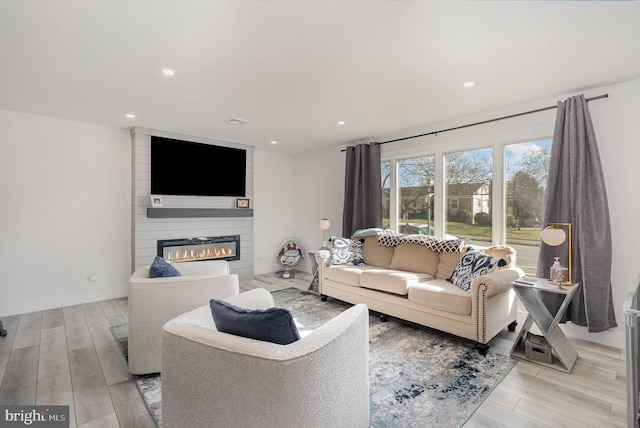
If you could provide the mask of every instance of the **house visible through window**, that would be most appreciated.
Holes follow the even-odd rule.
[[[536,273],[544,209],[544,204],[551,144],[551,139],[505,145],[505,183],[506,211],[505,216],[506,244],[515,248],[517,252],[517,264],[527,273],[535,275]]]
[[[445,232],[479,245],[487,245],[492,242],[491,189],[493,177],[493,149],[487,148],[445,154],[445,196],[449,201],[449,208],[445,214]]]
[[[481,245],[506,244],[515,248],[517,252],[517,264],[527,273],[535,275],[540,241],[540,235],[551,143],[550,139],[539,140],[502,145],[497,144],[493,147],[388,160],[381,162],[382,172],[383,227],[391,227],[402,233],[435,234],[435,230],[444,231],[444,237],[457,237]],[[436,160],[442,160],[444,181],[435,176]],[[501,187],[501,200],[494,204],[494,185]],[[494,162],[494,156],[503,156],[504,162]],[[494,165],[503,165],[504,171],[494,171]],[[505,207],[497,213],[493,212],[494,206]],[[436,217],[442,224],[434,224]],[[391,174],[394,167],[397,174]]]
[[[397,229],[401,233],[434,235],[433,220],[433,179],[435,166],[434,155],[398,160],[398,181],[399,197],[397,201]]]

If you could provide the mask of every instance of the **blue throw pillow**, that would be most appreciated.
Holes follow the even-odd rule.
[[[299,333],[291,312],[287,309],[275,307],[263,310],[242,308],[221,300],[211,299],[210,304],[212,315],[218,331],[249,338],[284,345],[292,343],[300,339]]]
[[[465,291],[470,291],[472,281],[477,277],[488,274],[498,267],[506,266],[506,261],[503,259],[499,259],[483,253],[471,249],[462,256],[448,281],[459,287]]]
[[[376,236],[383,232],[383,229],[379,228],[369,228],[365,229],[360,229],[353,233],[352,238],[357,238],[359,239],[368,237],[372,236]]]
[[[161,257],[156,256],[150,266],[149,271],[149,278],[170,277],[176,277],[181,276],[180,272],[176,268]]]

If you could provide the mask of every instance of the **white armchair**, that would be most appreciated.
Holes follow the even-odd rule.
[[[208,305],[179,316],[165,324],[162,345],[162,424],[164,428],[183,427],[306,427],[369,427],[368,330],[368,308],[361,303],[348,309],[301,339],[288,345],[281,345],[232,335],[217,331]],[[254,289],[225,300],[237,306],[253,309],[265,309],[274,306],[273,296],[265,289]]]
[[[171,319],[183,313],[206,304],[212,299],[221,299],[239,294],[239,284],[237,275],[229,273],[228,262],[219,260],[174,263],[181,276],[177,277],[149,278],[149,266],[140,267],[130,276],[128,291],[128,304],[129,308],[128,321],[128,360],[130,373],[143,374],[160,372],[162,326]]]

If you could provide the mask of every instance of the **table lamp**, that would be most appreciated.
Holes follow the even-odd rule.
[[[323,237],[321,250],[325,250],[329,249],[328,246],[328,242],[326,239],[326,232],[330,227],[331,224],[329,220],[325,217],[323,217],[320,221],[320,227],[323,232]]]
[[[559,285],[573,285],[572,270],[572,223],[547,223],[547,227],[544,228],[541,233],[541,238],[544,243],[551,246],[558,246],[564,243],[567,239],[567,234],[562,227],[566,227],[568,231],[568,276],[567,280],[558,281],[558,278],[553,278],[548,282]]]

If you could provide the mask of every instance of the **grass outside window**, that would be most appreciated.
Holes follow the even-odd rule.
[[[457,236],[472,240],[491,241],[492,237],[492,230],[490,226],[480,226],[471,224],[455,222],[447,222],[447,233]],[[517,243],[527,245],[538,245],[540,241],[540,237],[541,229],[536,227],[522,227],[520,228],[507,228],[507,241],[511,243]],[[408,223],[412,223],[427,224],[426,219],[408,219]],[[384,219],[383,223],[387,228],[389,224],[389,219]]]

